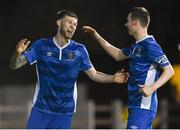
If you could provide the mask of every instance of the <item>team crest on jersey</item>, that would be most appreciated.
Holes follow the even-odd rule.
[[[162,56],[161,56],[157,58],[156,57],[156,62],[160,64],[162,64],[166,62],[168,62],[168,60],[166,56],[164,55]]]
[[[68,52],[67,55],[67,59],[74,59],[75,55],[73,52]]]
[[[51,52],[47,52],[46,55],[48,56],[52,56],[54,54]]]
[[[142,48],[135,48],[134,50],[134,54],[139,57],[141,57]]]

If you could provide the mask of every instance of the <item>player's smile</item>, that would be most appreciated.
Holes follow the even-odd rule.
[[[70,29],[67,29],[66,32],[67,37],[72,38],[74,34],[75,31]]]
[[[73,35],[74,34],[74,30],[72,29],[67,29],[67,31],[68,33]]]

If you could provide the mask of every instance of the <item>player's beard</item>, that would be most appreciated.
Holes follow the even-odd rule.
[[[67,39],[71,39],[73,37],[74,33],[71,33],[67,31],[64,29],[60,29],[59,31],[62,36],[63,36]]]
[[[132,33],[128,28],[128,33],[131,37]]]

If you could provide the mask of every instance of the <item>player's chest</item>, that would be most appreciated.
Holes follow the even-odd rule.
[[[131,47],[133,48],[130,49],[130,58],[133,59],[145,58],[146,52],[144,47],[142,46],[135,45]]]
[[[42,62],[44,62],[48,64],[63,64],[61,65],[66,64],[64,65],[69,64],[77,64],[81,58],[80,59],[81,55],[80,57],[81,53],[77,50],[69,49],[61,49],[51,48],[45,47],[47,48],[41,48],[40,53],[39,61],[40,60]]]

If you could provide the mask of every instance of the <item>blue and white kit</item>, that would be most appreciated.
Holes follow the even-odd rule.
[[[45,39],[39,39],[36,41],[23,53],[31,65],[36,63],[37,79],[38,79],[34,96],[33,103],[33,108],[45,113],[59,115],[72,115],[76,108],[77,93],[76,82],[79,72],[82,71],[88,70],[93,67],[89,58],[89,55],[84,45],[78,43],[70,39],[68,44],[62,47],[57,44],[54,37]]]
[[[139,91],[140,89],[140,85],[146,85],[147,87],[154,83],[158,78],[160,75],[160,68],[162,68],[170,64],[166,56],[159,45],[155,40],[153,36],[148,35],[148,36],[141,40],[136,42],[136,43],[127,48],[123,48],[122,50],[125,55],[129,57],[130,61],[129,66],[129,70],[130,76],[128,82],[128,87],[129,109],[141,109],[148,110],[156,114],[158,103],[156,91],[151,95],[147,97],[143,96]],[[141,115],[139,115],[140,119]]]

